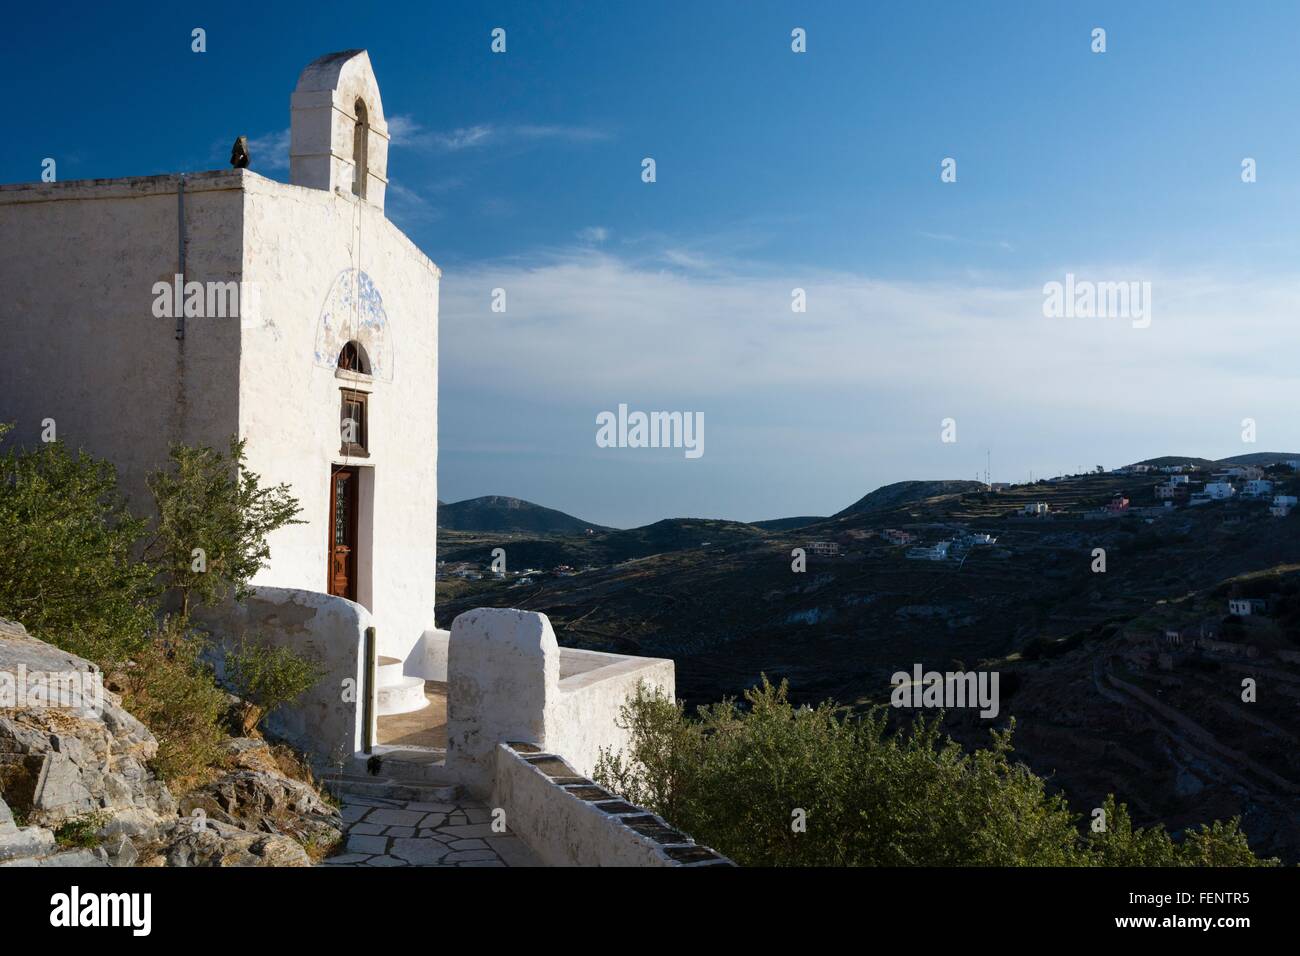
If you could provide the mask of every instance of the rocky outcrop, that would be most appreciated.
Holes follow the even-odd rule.
[[[151,731],[123,709],[119,696],[103,688],[96,665],[28,635],[21,625],[0,619],[0,866],[33,865],[303,866],[311,862],[301,843],[328,846],[343,832],[338,815],[310,786],[281,775],[263,741],[239,740],[231,742],[232,772],[179,801],[148,767],[159,746]]]
[[[288,835],[301,843],[325,849],[337,844],[343,837],[343,823],[337,810],[325,802],[311,785],[281,775],[264,741],[238,737],[227,745],[235,768],[231,773],[182,797],[180,808],[183,815],[192,818],[199,815],[221,823],[263,833]]]
[[[311,860],[304,848],[288,836],[252,832],[212,820],[201,821],[180,819],[173,824],[158,845],[150,847],[140,856],[139,865],[150,866],[203,867],[282,866],[311,866]]]

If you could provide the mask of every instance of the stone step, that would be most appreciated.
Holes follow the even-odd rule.
[[[386,685],[380,680],[376,688],[377,706],[377,715],[383,716],[415,712],[430,705],[425,693],[425,681],[417,677],[399,677],[395,683]]]
[[[344,773],[359,777],[377,776],[420,785],[444,785],[456,782],[449,776],[445,762],[445,752],[440,750],[399,748],[380,745],[375,748],[372,755],[354,755],[342,769]]]
[[[461,788],[453,784],[439,785],[404,781],[382,776],[361,776],[349,773],[340,775],[336,774],[320,779],[320,784],[337,798],[356,797],[434,803],[454,803],[461,795]]]
[[[397,658],[385,656],[381,656],[377,658],[376,677],[376,686],[382,688],[400,684],[405,676],[403,662]]]

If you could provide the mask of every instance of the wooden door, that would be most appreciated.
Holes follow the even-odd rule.
[[[356,601],[357,575],[356,571],[358,474],[354,469],[332,469],[330,475],[330,524],[327,573],[328,593]]]

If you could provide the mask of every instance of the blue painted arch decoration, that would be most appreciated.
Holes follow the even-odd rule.
[[[392,333],[379,288],[368,273],[353,267],[341,271],[335,278],[327,294],[318,320],[314,356],[315,363],[323,367],[336,367],[340,352],[347,342],[355,340],[363,346],[370,360],[372,378],[391,382],[393,373],[393,351]]]

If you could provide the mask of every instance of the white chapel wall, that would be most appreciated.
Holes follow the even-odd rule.
[[[30,446],[40,441],[42,419],[54,418],[59,439],[117,465],[121,486],[139,512],[146,513],[150,503],[144,478],[167,460],[168,444],[175,441],[221,445],[237,430],[239,319],[188,319],[183,346],[175,339],[175,320],[153,315],[155,282],[172,282],[178,266],[178,175],[0,186],[0,322],[12,360],[0,364],[0,420],[17,422],[17,440]],[[242,171],[232,170],[188,175],[185,199],[187,278],[203,281],[238,281],[241,264]]]
[[[370,539],[371,566],[357,569],[371,584],[358,595],[374,614],[380,653],[405,659],[433,622],[436,555],[437,321],[439,270],[373,206],[345,194],[283,184],[252,176],[246,193],[244,278],[259,288],[261,318],[244,329],[240,361],[240,432],[249,437],[249,465],[268,483],[289,482],[311,523],[283,528],[271,537],[273,564],[254,580],[261,585],[326,591],[329,463],[356,463],[367,471],[373,521],[361,534]],[[387,323],[386,342],[372,341],[371,358],[382,366],[370,384],[369,414],[369,459],[340,456],[339,408],[341,387],[353,385],[336,377],[332,356],[317,355],[323,309],[340,310],[337,290],[359,268],[377,291]]]

